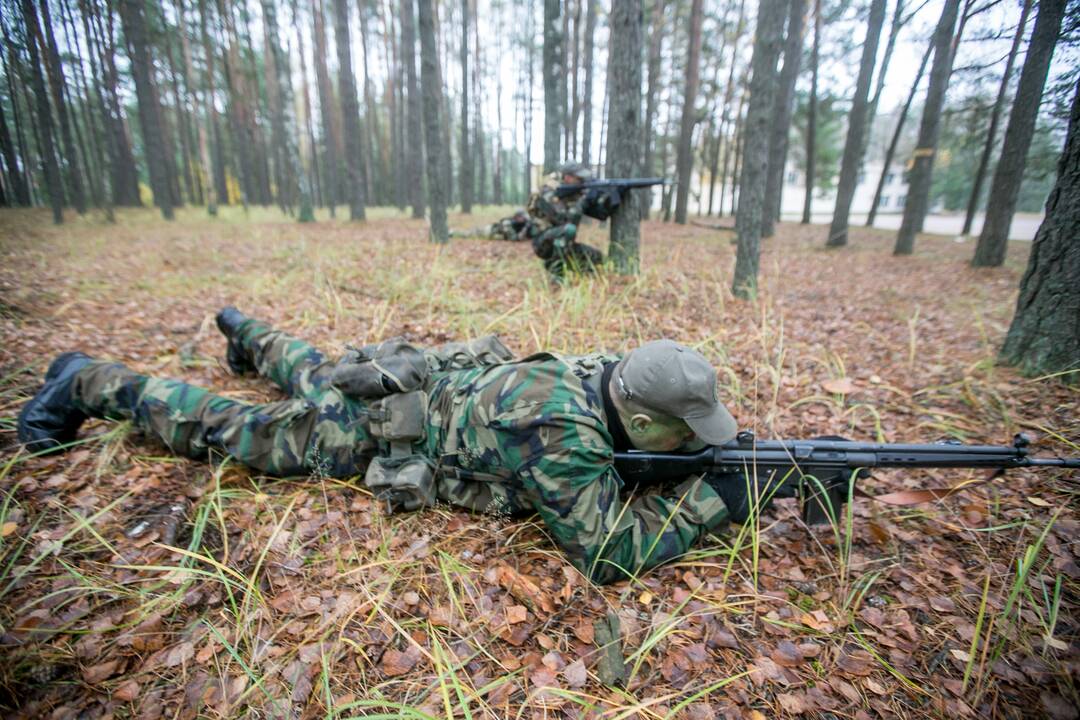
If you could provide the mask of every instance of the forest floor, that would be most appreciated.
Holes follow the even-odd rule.
[[[838,527],[806,528],[793,501],[780,501],[751,527],[716,533],[680,561],[611,587],[594,587],[564,561],[537,519],[509,520],[444,509],[385,516],[355,480],[262,478],[234,465],[181,460],[124,425],[90,422],[77,449],[61,455],[30,457],[15,443],[14,418],[55,354],[74,349],[121,361],[144,373],[177,377],[249,402],[278,397],[264,382],[229,375],[213,314],[228,303],[333,352],[395,334],[426,345],[496,331],[515,353],[624,351],[647,339],[673,337],[700,349],[720,368],[722,400],[760,438],[838,434],[861,440],[928,443],[944,437],[1002,445],[1023,430],[1042,454],[1080,455],[1080,397],[1053,378],[1026,379],[996,364],[1030,243],[1014,243],[1003,269],[970,269],[971,243],[920,235],[914,257],[892,257],[893,232],[853,228],[849,248],[824,250],[825,227],[784,224],[763,246],[760,295],[751,303],[732,298],[733,233],[696,225],[644,224],[642,274],[580,278],[553,292],[527,245],[457,237],[443,249],[427,243],[425,223],[379,210],[365,223],[294,224],[271,211],[230,212],[215,221],[190,208],[168,225],[149,210],[122,212],[115,226],[89,216],[55,228],[44,212],[0,212],[0,708],[7,717],[280,717],[521,718],[1014,717],[1076,718],[1080,699],[1080,583],[1077,473],[1016,471],[930,504],[899,508],[859,499]],[[629,673],[624,688],[600,683],[594,621],[618,615]],[[982,480],[985,472],[880,472],[862,485],[872,494]],[[474,217],[450,216],[453,227],[474,227],[501,214],[488,207]],[[583,237],[605,248],[605,230],[590,226]]]

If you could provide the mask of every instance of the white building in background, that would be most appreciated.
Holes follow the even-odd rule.
[[[906,203],[908,186],[905,167],[901,164],[893,164],[886,175],[878,210],[878,215],[901,214]],[[786,167],[781,204],[781,215],[785,218],[801,218],[805,199],[805,174],[790,161]],[[851,214],[864,216],[869,213],[882,170],[882,164],[867,162],[859,175],[851,207]],[[811,204],[811,216],[832,216],[836,200],[836,187],[823,194],[815,188]]]

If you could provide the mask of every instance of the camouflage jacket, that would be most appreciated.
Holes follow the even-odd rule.
[[[468,370],[434,373],[426,383],[429,399],[427,435],[422,452],[435,461],[438,499],[478,511],[513,514],[536,511],[573,565],[600,584],[621,579],[671,560],[687,551],[701,535],[727,521],[728,512],[719,496],[700,478],[689,479],[666,496],[646,495],[625,501],[619,498],[623,485],[613,466],[613,439],[608,427],[599,383],[604,363],[618,361],[616,357],[598,355],[570,358],[541,354],[520,361]]]
[[[585,197],[585,193],[580,193],[574,196],[562,198],[558,197],[554,188],[545,186],[531,196],[527,208],[530,215],[536,219],[537,228],[541,232],[550,228],[568,224],[576,225],[581,222]]]

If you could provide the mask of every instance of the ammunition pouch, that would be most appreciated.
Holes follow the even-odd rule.
[[[400,338],[394,338],[383,342],[350,350],[337,364],[331,374],[331,384],[347,395],[363,399],[381,398],[392,393],[406,393],[417,390],[423,385],[428,373],[428,366],[422,351]]]
[[[410,392],[393,394],[374,401],[368,411],[370,432],[389,453],[389,457],[376,457],[369,465],[364,478],[364,483],[380,502],[384,502],[389,512],[412,511],[434,503],[434,465],[427,457],[413,451],[414,444],[424,440],[427,412],[427,394],[420,389]]]
[[[417,454],[400,457],[380,457],[373,459],[369,466],[364,479],[365,484],[388,513],[414,511],[433,505],[435,501],[434,466],[430,459]]]
[[[379,444],[380,455],[371,461],[364,477],[364,483],[389,512],[411,511],[432,505],[435,499],[435,464],[416,449],[425,440],[428,411],[428,395],[422,388],[430,372],[466,369],[501,364],[512,359],[512,354],[495,335],[490,335],[470,341],[449,343],[431,350],[421,351],[399,338],[353,350],[338,363],[331,378],[333,385],[343,392],[370,401],[367,410],[370,432]]]

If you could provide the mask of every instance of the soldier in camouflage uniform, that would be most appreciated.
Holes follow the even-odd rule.
[[[537,231],[537,227],[524,208],[519,208],[512,216],[504,218],[491,225],[488,234],[488,238],[510,241],[520,241],[533,238]]]
[[[557,194],[555,187],[545,186],[530,198],[528,206],[529,213],[535,220],[537,231],[532,240],[534,252],[543,262],[544,266],[554,282],[561,283],[568,269],[592,273],[603,261],[602,253],[591,246],[577,242],[576,236],[585,208],[586,196],[584,192],[562,197]],[[578,163],[568,163],[561,166],[557,172],[563,185],[578,185],[592,178],[588,168]]]
[[[228,363],[235,372],[257,371],[291,396],[286,400],[251,406],[178,381],[146,377],[117,363],[92,359],[81,353],[64,353],[52,363],[40,392],[23,408],[18,420],[19,439],[32,451],[53,451],[75,440],[77,429],[87,417],[127,420],[183,455],[202,459],[215,450],[270,475],[365,476],[365,483],[376,491],[394,484],[394,467],[426,467],[428,486],[403,484],[407,510],[437,499],[476,511],[516,515],[538,513],[573,565],[594,581],[604,583],[626,578],[682,555],[702,536],[727,522],[730,508],[745,518],[747,486],[728,477],[693,477],[666,492],[620,500],[623,485],[613,465],[613,451],[632,449],[663,451],[728,441],[735,433],[735,422],[716,397],[716,373],[702,355],[668,340],[650,342],[622,357],[599,354],[571,358],[545,352],[515,362],[500,343],[421,352],[403,343],[385,343],[334,364],[310,345],[227,307],[218,316],[218,325],[228,339]],[[419,435],[404,442],[388,428],[409,420],[386,402],[420,396]],[[350,392],[386,396],[376,401]]]

